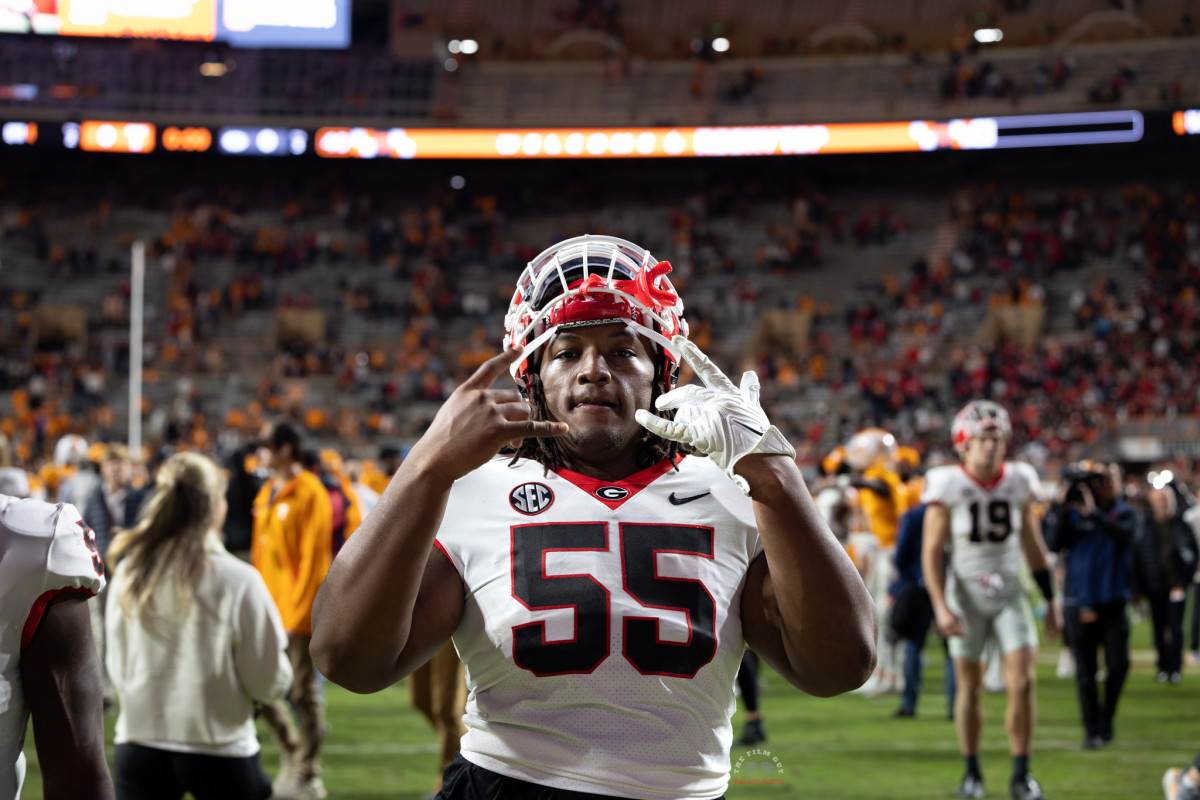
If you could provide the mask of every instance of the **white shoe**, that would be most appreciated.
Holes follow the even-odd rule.
[[[992,693],[998,693],[1006,691],[1006,685],[1002,665],[1001,657],[998,654],[993,656],[988,662],[985,670],[984,681],[985,690]]]
[[[873,689],[865,694],[869,697],[879,697],[891,694],[895,694],[901,692],[901,682],[895,675],[889,675],[881,678]]]
[[[1163,777],[1163,789],[1166,800],[1200,800],[1200,792],[1197,788],[1184,778],[1185,770],[1178,768],[1172,768],[1167,770]]]
[[[882,682],[881,674],[875,673],[859,688],[852,690],[852,693],[870,696],[874,696]]]
[[[287,784],[283,780],[277,781],[273,788],[272,800],[323,800],[328,794],[321,777],[314,777],[304,780],[293,774],[288,776]]]
[[[1060,651],[1060,655],[1056,667],[1056,676],[1060,679],[1065,679],[1073,677],[1075,673],[1075,664],[1073,656],[1070,650],[1064,648]]]
[[[1162,780],[1162,784],[1165,800],[1177,800],[1178,796],[1178,787],[1179,777],[1181,770],[1178,768],[1169,768],[1164,774]]]
[[[281,788],[289,788],[299,783],[299,776],[296,772],[294,766],[294,760],[288,752],[281,753],[279,771],[272,784],[275,792],[279,792]]]

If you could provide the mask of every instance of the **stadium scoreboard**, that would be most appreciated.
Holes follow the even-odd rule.
[[[332,159],[510,159],[639,158],[773,156],[989,150],[1106,144],[1148,144],[1200,134],[1200,108],[1167,112],[1120,110],[1052,114],[862,123],[698,127],[497,129],[493,128],[380,128],[357,126],[306,128],[279,126],[208,126],[181,122],[167,125],[134,119],[59,121],[0,118],[0,148],[36,147],[111,153],[147,154],[158,150],[174,153],[215,153],[232,156],[312,157]]]
[[[225,42],[235,47],[346,48],[350,41],[350,0],[208,0],[25,0],[18,3],[0,3],[0,32],[96,37],[145,38]]]

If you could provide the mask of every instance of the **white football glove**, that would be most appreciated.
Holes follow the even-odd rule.
[[[771,425],[759,403],[760,385],[755,371],[747,371],[743,375],[740,387],[734,385],[698,347],[682,336],[674,336],[672,344],[703,381],[704,386],[688,385],[677,388],[659,397],[654,405],[660,410],[676,409],[674,421],[659,417],[646,410],[637,410],[635,417],[640,424],[658,436],[690,445],[707,454],[746,495],[751,494],[748,482],[734,471],[735,465],[745,456],[756,453],[786,455],[795,459],[795,450],[775,426]]]

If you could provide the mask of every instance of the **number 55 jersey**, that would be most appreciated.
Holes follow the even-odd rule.
[[[24,771],[23,744],[29,713],[21,680],[21,654],[32,640],[48,604],[59,594],[76,591],[89,596],[99,593],[105,586],[104,566],[96,550],[95,537],[73,505],[65,504],[53,505],[39,501],[0,495],[0,797],[18,797]]]
[[[464,616],[452,640],[466,666],[469,692],[461,751],[467,760],[500,774],[562,789],[647,799],[720,797],[728,783],[734,682],[744,647],[739,605],[749,563],[761,551],[751,501],[707,458],[689,456],[659,464],[619,482],[604,482],[565,470],[547,473],[538,462],[497,459],[455,483],[436,543],[458,570],[466,590]]]

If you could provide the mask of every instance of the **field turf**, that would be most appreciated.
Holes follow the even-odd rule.
[[[730,785],[729,800],[773,800],[777,798],[811,798],[857,800],[925,800],[952,797],[963,769],[941,691],[941,647],[931,634],[920,708],[915,719],[892,719],[899,697],[869,698],[853,695],[821,700],[800,694],[767,669],[761,705],[769,739],[753,751],[735,746],[731,754],[737,780],[761,782]],[[1045,645],[1039,659],[1038,718],[1031,768],[1051,800],[1161,798],[1160,780],[1165,768],[1189,762],[1200,748],[1200,668],[1186,668],[1182,685],[1156,684],[1147,625],[1142,621],[1134,627],[1134,661],[1115,723],[1115,740],[1102,751],[1084,751],[1073,680],[1054,677],[1058,644]],[[430,790],[437,761],[437,744],[428,725],[409,705],[403,684],[372,696],[358,696],[330,684],[327,688],[329,732],[324,755],[325,781],[331,798],[418,800]],[[1003,725],[1004,696],[988,695],[981,761],[990,798],[1007,798],[1010,765]],[[26,749],[31,765],[22,797],[41,798],[41,778],[30,736]],[[278,752],[260,726],[264,763],[271,774],[277,769]],[[742,731],[742,712],[734,719],[735,735]],[[114,718],[106,719],[110,743]]]

